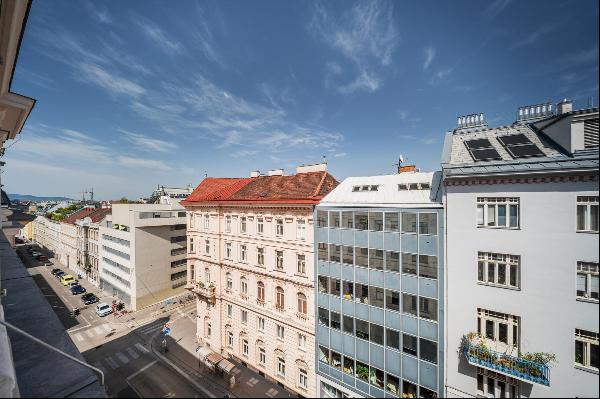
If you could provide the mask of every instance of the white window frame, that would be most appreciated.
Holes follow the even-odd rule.
[[[577,280],[576,295],[578,300],[581,300],[599,303],[599,293],[600,292],[596,291],[596,298],[592,297],[593,290],[592,289],[594,279],[596,282],[596,290],[598,290],[599,278],[599,266],[598,262],[583,262],[579,261],[577,264]],[[578,286],[580,276],[585,279],[585,291],[583,296],[580,296]]]
[[[478,313],[477,311],[479,331],[481,332],[481,336],[489,342],[494,344],[491,349],[501,352],[506,351],[510,354],[517,354],[520,347],[520,317],[508,314],[492,311],[486,309],[478,308]],[[499,340],[500,334],[500,324],[503,324],[507,326],[507,344]],[[486,333],[486,321],[490,321],[493,322],[493,338],[487,338]]]
[[[277,250],[275,251],[276,257],[276,269],[282,271],[280,270],[284,270],[284,251],[282,250]]]
[[[244,294],[247,294],[248,292],[248,283],[246,277],[241,277],[240,280],[240,292]]]
[[[229,215],[228,214],[225,218],[225,231],[227,232],[231,232],[231,216]]]
[[[277,324],[277,338],[280,340],[284,340],[285,338],[285,328],[283,325]]]
[[[233,315],[233,306],[231,304],[227,304],[227,316],[231,318]]]
[[[477,280],[479,284],[487,285],[504,288],[520,289],[520,281],[521,267],[520,256],[516,255],[492,253],[488,252],[478,252],[477,273]],[[499,283],[499,271],[500,267],[505,267],[505,283]],[[516,285],[511,285],[510,280],[514,272],[516,275]],[[493,269],[493,280],[489,281],[489,271]],[[483,280],[479,279],[481,268],[483,271]]]
[[[264,266],[264,247],[257,247],[257,265],[262,266]]]
[[[205,253],[206,255],[210,255],[210,240],[205,240]]]
[[[306,240],[306,221],[303,219],[298,219],[297,222],[297,239],[302,240]]]
[[[476,218],[476,225],[480,228],[495,228],[516,229],[520,229],[520,198],[516,197],[477,197]],[[499,209],[503,206],[505,210],[504,216],[505,220],[503,225],[499,225]],[[510,210],[516,208],[516,225],[511,225]]]
[[[248,323],[248,312],[246,310],[242,310],[241,313],[241,323],[245,325]]]
[[[281,377],[285,377],[285,369],[286,365],[285,363],[285,359],[281,357],[277,357],[277,375]]]
[[[233,288],[233,281],[231,273],[227,272],[229,273],[226,273],[226,288],[230,290],[234,289]]]
[[[231,242],[227,242],[225,245],[225,255],[226,259],[231,259],[232,257],[232,244]]]
[[[477,385],[478,383],[476,380],[476,389],[478,397],[497,398],[519,398],[519,383],[516,379],[478,367],[477,370],[477,381],[481,375],[483,383],[483,390],[480,390]],[[494,392],[488,392],[490,379],[493,381]],[[504,384],[504,396],[501,396],[501,384]]]
[[[259,316],[257,319],[257,328],[259,332],[264,332],[265,330],[265,318]]]
[[[306,335],[299,333],[298,334],[298,348],[301,350],[305,351],[306,349],[307,338]]]
[[[284,235],[284,220],[280,218],[281,219],[276,219],[276,236],[281,237]]]
[[[240,247],[240,262],[242,263],[246,263],[247,261],[247,247],[245,244],[241,244]]]
[[[247,339],[243,339],[242,342],[242,355],[246,357],[246,359],[249,355],[249,344]]]
[[[598,368],[591,366],[590,361],[591,346],[594,345],[599,346],[599,334],[581,329],[575,329],[575,343],[579,342],[583,344],[584,351],[583,356],[584,356],[581,362],[578,362],[576,358],[574,360],[575,366],[591,370],[598,372],[599,370]],[[576,350],[575,355],[576,357]]]
[[[259,347],[258,350],[258,362],[260,366],[265,367],[266,365],[266,351],[263,347]]]
[[[247,218],[245,217],[240,217],[240,233],[247,233]]]
[[[576,217],[576,232],[598,233],[598,223],[599,201],[599,197],[591,195],[592,196],[577,196]],[[584,220],[583,223],[584,224],[583,228],[580,228],[579,221],[579,217],[580,209],[583,209]],[[593,207],[596,211],[596,226],[592,226]]]
[[[205,214],[204,217],[204,229],[206,230],[210,230],[210,218],[209,214]]]
[[[229,331],[228,332],[227,336],[228,340],[227,343],[229,348],[233,348],[234,342],[234,336],[233,332]]]
[[[308,375],[306,369],[299,367],[298,370],[298,387],[302,388],[303,389],[307,389],[308,387]]]
[[[297,254],[297,274],[305,276],[306,274],[306,255],[304,254]]]
[[[264,233],[264,218],[262,217],[257,217],[257,234],[259,235],[263,235]]]

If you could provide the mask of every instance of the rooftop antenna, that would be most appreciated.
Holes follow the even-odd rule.
[[[204,177],[207,178],[208,176],[206,169],[204,172]]]
[[[322,158],[321,163],[327,164],[327,160],[325,155],[323,155]]]
[[[94,193],[93,188],[90,188],[88,192],[90,195],[90,201],[93,202],[94,200]]]
[[[404,161],[403,155],[401,153],[398,158],[398,161],[392,166],[395,166],[398,174],[399,173],[401,172],[401,167]]]
[[[87,190],[83,189],[84,190],[78,193],[82,194],[82,202],[85,202],[85,197],[86,191]]]

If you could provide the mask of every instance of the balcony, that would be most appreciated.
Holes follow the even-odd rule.
[[[538,362],[526,359],[521,356],[517,357],[488,349],[483,340],[474,334],[463,335],[461,343],[462,352],[469,364],[496,372],[523,381],[537,384],[545,386],[550,386],[549,375],[549,367],[547,363]]]
[[[215,290],[215,286],[211,285],[207,287],[201,282],[196,283],[188,283],[184,288],[196,294],[200,297],[207,301],[210,305],[215,305],[216,301]]]

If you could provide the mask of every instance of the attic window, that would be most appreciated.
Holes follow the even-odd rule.
[[[422,183],[408,183],[398,184],[398,190],[400,191],[413,190],[427,190],[431,188],[430,183],[424,182]]]
[[[378,189],[379,185],[363,185],[361,186],[353,186],[352,192],[373,191],[378,191]]]

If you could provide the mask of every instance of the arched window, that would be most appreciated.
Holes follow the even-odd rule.
[[[227,272],[226,275],[226,283],[227,289],[231,290],[232,288],[233,283],[232,282],[232,278],[231,273]]]
[[[265,298],[265,286],[263,282],[262,281],[258,281],[257,286],[257,299],[264,302]]]
[[[276,289],[276,307],[280,309],[283,309],[285,306],[285,296],[283,288],[278,286]]]
[[[307,299],[306,295],[302,293],[298,293],[297,296],[297,311],[302,314],[305,315],[307,314]]]
[[[241,293],[246,294],[247,294],[248,286],[247,280],[245,277],[241,277],[240,282],[240,289]]]

